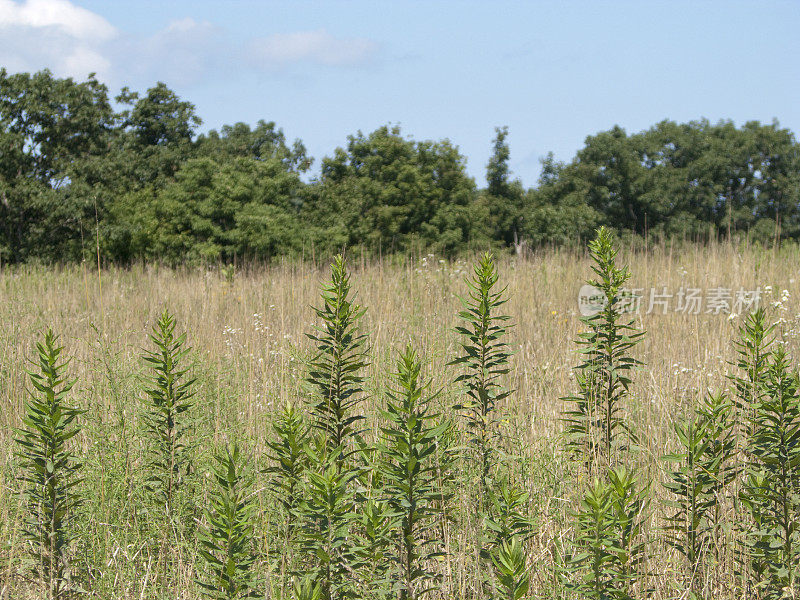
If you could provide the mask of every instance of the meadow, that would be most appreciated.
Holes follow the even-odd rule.
[[[151,265],[116,268],[19,266],[0,270],[0,599],[46,598],[42,581],[28,562],[36,546],[24,532],[30,506],[22,477],[26,463],[18,441],[32,389],[30,374],[39,370],[36,346],[51,327],[70,362],[64,369],[76,382],[65,402],[81,410],[73,422],[79,432],[65,444],[80,466],[72,492],[81,499],[72,512],[63,598],[74,588],[92,598],[196,598],[206,592],[235,598],[250,585],[257,597],[544,598],[583,597],[713,598],[774,597],[774,586],[758,587],[742,558],[744,512],[738,491],[716,502],[720,515],[694,564],[670,541],[669,519],[676,497],[665,486],[676,466],[662,457],[682,451],[674,426],[692,415],[710,391],[736,395],[731,377],[742,376],[736,347],[746,315],[722,311],[718,314],[639,311],[632,325],[645,333],[631,349],[630,390],[619,397],[622,417],[638,442],[622,449],[642,502],[635,504],[636,559],[614,576],[619,556],[606,559],[609,595],[579,587],[585,565],[580,554],[593,548],[578,517],[597,470],[566,448],[564,412],[579,389],[575,368],[581,361],[576,340],[588,330],[578,311],[578,291],[596,264],[585,250],[549,249],[497,260],[498,286],[508,301],[494,310],[507,316],[508,369],[499,368],[492,411],[488,478],[482,475],[464,405],[470,379],[456,380],[469,365],[450,363],[464,354],[459,314],[478,256],[450,262],[433,255],[370,260],[349,257],[351,295],[367,311],[356,321],[364,338],[364,363],[349,414],[363,418],[352,423],[349,452],[310,438],[300,460],[317,478],[300,478],[292,495],[275,455],[285,444],[286,407],[294,406],[306,427],[325,409],[314,409],[315,383],[309,373],[319,369],[318,343],[306,336],[322,324],[320,287],[331,278],[331,265],[290,262],[262,267],[171,269]],[[631,287],[677,292],[680,288],[761,290],[768,323],[776,323],[776,344],[796,358],[800,331],[800,249],[794,245],[767,248],[714,243],[620,247],[616,263],[631,268]],[[397,364],[407,343],[414,347],[421,376],[431,387],[417,389],[431,423],[432,455],[419,515],[419,576],[403,571],[403,524],[389,511],[369,521],[382,492],[400,486],[378,463],[401,456],[389,401],[400,407],[415,375]],[[156,351],[150,336],[166,308],[174,316],[176,332],[186,332],[185,380],[195,379],[190,406],[182,414],[186,456],[175,481],[182,491],[165,504],[153,482],[153,429],[146,353]],[[214,539],[212,516],[224,514],[224,487],[246,508],[239,514],[245,535],[238,570],[246,584],[240,591],[214,592],[213,565],[202,552]],[[349,461],[356,474],[341,481],[342,511],[304,503],[316,482],[330,492],[344,468],[323,461]],[[319,564],[335,562],[325,547],[341,559],[340,584],[319,586]],[[244,486],[240,497],[223,485],[232,462],[246,474],[227,483]],[[305,535],[310,526],[323,533],[338,523],[336,539]],[[501,554],[518,565],[504,581]],[[780,593],[794,597],[793,575]],[[789,572],[798,567],[792,546]]]

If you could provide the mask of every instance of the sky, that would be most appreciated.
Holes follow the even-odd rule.
[[[347,144],[347,136],[391,124],[416,141],[448,139],[466,156],[468,172],[483,186],[496,126],[508,126],[512,175],[528,187],[537,184],[541,159],[551,150],[559,160],[570,161],[588,136],[618,125],[633,134],[665,119],[683,122],[700,119],[773,122],[800,133],[800,1],[671,1],[667,2],[408,0],[247,1],[243,0],[0,0],[0,64],[10,72],[43,70],[83,80],[94,71],[115,96],[123,85],[142,92],[161,80],[195,106],[204,131],[237,122],[275,121],[289,140],[301,138],[319,168],[320,159]]]

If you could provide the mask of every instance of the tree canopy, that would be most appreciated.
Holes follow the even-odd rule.
[[[391,124],[366,134],[359,131],[321,160],[318,176],[308,176],[313,162],[301,140],[290,141],[273,121],[261,120],[253,126],[241,122],[198,134],[201,121],[194,106],[160,82],[142,94],[125,88],[114,99],[93,75],[83,82],[54,77],[49,71],[12,74],[0,68],[0,264],[35,260],[54,262],[81,260],[98,239],[103,257],[110,261],[214,262],[328,253],[355,246],[370,254],[417,251],[451,256],[465,250],[490,247],[512,251],[544,244],[580,244],[600,225],[631,235],[655,238],[679,237],[700,240],[743,235],[757,240],[800,239],[800,149],[793,133],[777,124],[694,121],[685,124],[666,120],[634,135],[617,126],[589,136],[572,161],[559,163],[551,153],[542,159],[541,179],[530,189],[512,177],[508,127],[496,128],[483,189],[466,172],[466,159],[449,139],[416,141]]]

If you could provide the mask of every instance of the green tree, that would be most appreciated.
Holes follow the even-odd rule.
[[[347,148],[338,148],[332,157],[323,159],[320,182],[314,186],[303,212],[328,231],[332,232],[336,240],[352,246],[360,245],[377,252],[403,251],[425,247],[444,252],[452,252],[467,245],[471,238],[475,217],[469,212],[475,183],[466,175],[463,158],[447,139],[440,142],[415,142],[402,136],[399,128],[383,126],[367,136],[361,133],[349,137]]]

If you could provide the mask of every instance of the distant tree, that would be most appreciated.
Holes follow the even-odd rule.
[[[306,149],[300,140],[295,140],[291,148],[287,146],[286,139],[282,129],[276,127],[276,123],[260,120],[253,130],[245,123],[240,122],[233,125],[224,125],[219,132],[212,130],[207,134],[199,136],[197,142],[197,155],[206,156],[216,159],[249,158],[260,160],[279,159],[287,169],[302,173],[309,169],[313,161],[307,155]]]
[[[401,251],[419,247],[427,247],[441,252],[450,253],[467,246],[474,224],[470,206],[474,192],[474,182],[465,172],[464,159],[448,140],[416,142],[402,137],[399,128],[383,126],[367,136],[361,133],[349,137],[347,148],[338,148],[333,156],[323,160],[321,177],[303,210],[349,245],[362,245],[372,251]]]
[[[187,161],[177,174],[175,181],[153,196],[143,209],[147,217],[145,224],[148,240],[145,257],[176,263],[184,259],[208,261],[231,260],[235,255],[256,258],[268,258],[291,253],[301,244],[299,224],[293,198],[301,183],[296,173],[287,170],[278,158],[263,161],[241,158],[220,163],[209,158],[198,158]]]
[[[0,69],[0,142],[2,149],[0,167],[0,260],[16,262],[35,256],[64,259],[77,258],[82,222],[91,223],[94,219],[92,201],[69,192],[70,183],[81,178],[81,167],[105,151],[108,135],[113,125],[113,114],[107,95],[107,88],[92,75],[84,82],[55,78],[48,69],[32,75],[27,73],[9,75],[5,69]]]
[[[523,209],[526,199],[525,192],[519,180],[510,181],[510,168],[508,163],[510,158],[510,149],[506,139],[508,135],[508,127],[498,127],[494,129],[496,134],[493,144],[493,152],[487,165],[486,177],[488,186],[481,198],[481,202],[488,213],[487,234],[490,238],[506,246],[512,246],[520,241],[523,215]]]

